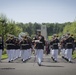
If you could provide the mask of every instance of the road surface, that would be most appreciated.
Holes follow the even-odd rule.
[[[2,63],[0,63],[0,75],[76,75],[76,59],[73,59],[73,63],[69,63],[65,60],[60,57],[62,56],[58,56],[58,62],[56,63],[51,59],[50,55],[44,55],[43,62],[42,61],[42,66],[38,66],[36,62],[34,62],[34,58],[36,58],[34,56],[30,57],[32,58],[30,59],[24,63],[21,61],[21,58],[16,59],[18,60],[13,61],[13,63],[8,63],[8,62],[7,58],[6,60],[2,60]]]

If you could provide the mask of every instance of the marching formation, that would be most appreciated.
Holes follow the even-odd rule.
[[[59,60],[57,58],[59,49],[60,49],[62,54],[62,58],[66,59],[67,61],[72,62],[71,60],[72,56],[72,53],[74,49],[75,51],[76,43],[75,45],[76,42],[73,37],[74,36],[69,33],[65,34],[67,35],[63,35],[63,37],[59,40],[57,35],[55,35],[53,36],[51,41],[50,44],[51,48],[49,49],[51,49],[51,53],[52,57],[51,58],[56,62]]]
[[[63,58],[69,62],[72,62],[72,54],[76,47],[76,41],[70,33],[68,33],[65,35],[64,35],[60,38],[55,34],[53,35],[51,40],[50,41],[46,41],[44,37],[42,36],[40,31],[39,31],[36,36],[32,39],[26,35],[22,36],[20,37],[22,38],[18,38],[13,35],[9,34],[11,35],[8,35],[7,40],[6,40],[4,45],[3,43],[3,39],[1,35],[0,36],[0,60],[1,62],[2,51],[5,46],[8,57],[8,62],[11,62],[15,60],[20,57],[22,58],[20,59],[24,62],[27,62],[25,61],[31,58],[32,51],[33,53],[33,50],[38,64],[40,67],[41,65],[42,60],[43,62],[43,56],[44,52],[49,50],[49,54],[51,54],[51,57],[53,61],[57,62],[58,61],[57,57],[58,57],[59,50],[62,54],[61,53],[62,57]]]

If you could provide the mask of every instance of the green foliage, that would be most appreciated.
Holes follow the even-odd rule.
[[[40,25],[42,24],[34,23],[34,24],[30,22],[31,23],[22,24],[24,23],[17,23],[18,26],[23,29],[23,32],[27,32],[29,35],[29,36],[37,34],[36,33],[37,29],[40,29],[42,27]]]
[[[36,23],[30,23],[32,22],[27,23],[23,24],[25,23],[15,23],[15,21],[7,19],[6,15],[2,14],[0,15],[0,19],[5,20],[5,24],[4,24],[0,22],[0,34],[4,33],[5,37],[6,35],[6,34],[10,33],[16,36],[18,36],[20,32],[26,32],[30,35],[28,36],[32,36],[32,38],[34,34],[35,36],[37,29],[41,29],[41,25],[46,25],[47,27],[47,32],[48,36],[51,36],[54,34],[58,34],[59,36],[63,36],[62,35],[67,33],[68,32],[69,32],[75,35],[75,38],[76,36],[75,32],[76,34],[76,21],[72,22],[60,23],[62,24],[58,23],[41,23],[43,24],[38,23],[34,22]],[[50,38],[51,37],[49,37],[49,38]]]
[[[73,53],[72,57],[75,59],[76,59],[76,49]]]
[[[75,39],[76,37],[76,21],[74,21],[74,22],[65,26],[63,32],[65,35],[68,31],[69,32],[74,35]]]
[[[17,26],[15,22],[11,20],[11,21],[7,19],[7,17],[3,14],[1,14],[0,17],[0,34],[4,34],[2,35],[6,36],[6,34],[10,33],[16,36],[18,36],[20,32],[24,31],[22,29],[22,27],[21,29],[18,25]],[[3,23],[2,20],[6,21]]]
[[[51,40],[52,38],[52,36],[48,36],[48,40]]]

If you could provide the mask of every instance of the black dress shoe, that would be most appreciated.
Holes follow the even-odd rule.
[[[10,63],[12,61],[7,61]]]
[[[42,66],[40,65],[42,64],[38,63],[39,66]]]
[[[54,58],[52,57],[51,58],[54,62]]]
[[[67,61],[69,60],[67,58],[63,58]]]
[[[57,60],[55,60],[53,61],[57,62]]]
[[[64,58],[64,56],[61,57]]]
[[[23,61],[23,59],[20,60]]]
[[[74,63],[71,61],[69,61],[69,63]]]
[[[39,64],[37,65],[41,66],[41,64]]]
[[[22,62],[25,63],[27,61],[25,60]]]
[[[13,61],[12,59],[11,62]]]
[[[68,59],[66,57],[66,61],[68,61]]]
[[[37,65],[41,66],[41,64],[39,64]]]

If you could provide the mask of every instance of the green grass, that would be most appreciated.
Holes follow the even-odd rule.
[[[7,59],[8,58],[7,54],[3,54],[1,58],[3,61],[3,59]]]
[[[48,36],[48,39],[51,40],[52,36]]]
[[[76,50],[75,50],[72,56],[75,60],[76,58]]]

